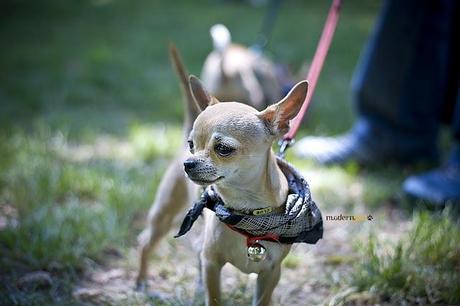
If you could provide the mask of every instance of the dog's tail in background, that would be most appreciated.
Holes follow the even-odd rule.
[[[231,36],[230,32],[227,27],[221,24],[215,24],[217,25],[213,25],[210,29],[210,34],[212,39],[214,50],[218,52],[218,53],[222,53],[230,46],[231,42]]]
[[[189,85],[189,74],[184,66],[178,51],[176,47],[173,43],[170,43],[169,48],[170,58],[173,66],[179,78],[184,98],[185,108],[184,129],[185,137],[187,137],[192,128],[193,123],[199,114],[199,110],[193,98]]]

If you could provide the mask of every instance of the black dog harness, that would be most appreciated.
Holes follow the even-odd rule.
[[[188,232],[205,207],[213,211],[220,221],[246,237],[248,246],[259,240],[266,240],[278,242],[284,244],[303,243],[314,244],[323,236],[323,223],[320,211],[312,199],[308,184],[302,176],[289,164],[284,160],[278,157],[277,161],[278,165],[288,180],[289,191],[286,203],[283,207],[277,208],[268,207],[248,212],[235,211],[226,207],[224,203],[212,186],[207,187],[202,194],[200,198],[188,212],[185,217],[178,233],[175,238],[182,236]]]

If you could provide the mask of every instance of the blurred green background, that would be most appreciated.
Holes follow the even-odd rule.
[[[175,42],[190,72],[198,75],[205,58],[212,48],[208,30],[213,24],[223,23],[230,29],[234,41],[248,45],[255,42],[266,9],[265,5],[255,6],[245,1],[148,1],[96,0],[50,1],[5,0],[0,4],[0,303],[7,305],[65,305],[89,303],[128,305],[160,304],[167,305],[188,304],[193,294],[193,272],[178,280],[173,277],[184,266],[190,267],[196,263],[177,254],[178,243],[168,239],[167,247],[171,256],[158,256],[151,261],[163,264],[153,272],[169,277],[154,278],[156,283],[164,282],[171,292],[167,298],[138,295],[132,291],[136,262],[135,248],[137,235],[143,227],[146,215],[163,172],[182,141],[181,130],[183,107],[177,79],[170,66],[167,51],[168,42]],[[402,169],[386,165],[376,169],[361,169],[352,163],[344,168],[323,168],[288,156],[289,160],[305,172],[323,213],[372,213],[378,221],[373,226],[336,228],[319,248],[316,265],[323,271],[315,274],[318,284],[295,278],[300,266],[310,267],[307,259],[295,252],[285,262],[287,280],[291,275],[297,282],[281,283],[276,300],[279,304],[290,304],[307,299],[307,304],[334,304],[384,301],[390,303],[460,303],[459,272],[460,255],[458,226],[444,214],[439,216],[425,211],[413,215],[399,195],[400,181],[416,169]],[[360,52],[370,32],[381,2],[364,1],[345,1],[337,31],[301,134],[334,134],[345,131],[353,123],[353,107],[349,83]],[[283,3],[266,54],[275,61],[285,63],[296,73],[313,55],[329,5],[328,1],[289,1]],[[126,292],[121,296],[107,294],[103,284],[95,282],[88,274],[96,270],[106,273],[109,266],[122,267],[124,274],[117,279],[125,286],[116,290]],[[225,296],[228,305],[249,303],[251,293],[242,287],[245,282],[235,282],[233,291]],[[89,298],[77,290],[82,287],[102,291]],[[313,294],[306,294],[303,285],[323,287]],[[415,246],[406,243],[415,240],[420,242]],[[46,272],[34,280],[37,271]],[[285,296],[292,286],[298,288]],[[375,232],[389,234],[374,236]],[[176,293],[182,287],[185,293]]]
[[[229,28],[235,41],[248,45],[254,43],[260,28],[266,7],[254,7],[243,1],[113,1],[7,1],[2,3],[1,36],[1,119],[2,123],[29,125],[38,120],[44,121],[54,128],[68,128],[73,136],[80,136],[81,129],[124,133],[133,121],[144,122],[165,121],[179,123],[182,117],[180,94],[175,76],[171,70],[167,54],[167,42],[174,42],[182,52],[190,71],[198,75],[205,58],[212,46],[209,36],[209,27],[216,23],[223,23]],[[315,98],[322,101],[320,106],[333,115],[338,110],[346,111],[346,117],[334,126],[332,132],[345,129],[349,125],[350,116],[348,87],[349,79],[364,41],[368,34],[379,3],[375,1],[362,1],[344,6],[343,23],[339,28]],[[283,5],[272,36],[268,51],[275,60],[289,64],[296,73],[303,63],[310,60],[314,52],[329,5],[327,1],[288,1]],[[318,120],[312,125],[323,132],[331,131],[330,125]]]

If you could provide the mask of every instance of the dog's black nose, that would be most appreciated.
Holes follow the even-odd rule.
[[[192,169],[196,167],[197,166],[197,162],[193,160],[187,159],[184,163],[184,170],[187,171]]]

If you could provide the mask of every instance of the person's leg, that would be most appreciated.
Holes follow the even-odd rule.
[[[357,106],[358,118],[352,130],[343,137],[335,138],[308,137],[300,141],[295,148],[297,155],[314,158],[325,164],[346,162],[352,160],[362,163],[376,163],[391,160],[410,162],[419,159],[435,159],[437,155],[436,144],[440,109],[445,91],[449,35],[452,19],[450,7],[453,1],[402,1],[392,0],[385,3],[368,45],[360,60],[352,85]]]
[[[446,94],[447,99],[442,112],[443,119],[448,121],[452,125],[453,147],[448,160],[444,166],[434,170],[410,177],[406,179],[403,185],[403,189],[408,196],[419,200],[423,200],[427,203],[442,206],[449,202],[460,204],[460,59],[458,55],[460,51],[460,3],[457,2],[453,8],[454,18],[454,23],[452,27],[449,57],[449,69]]]

